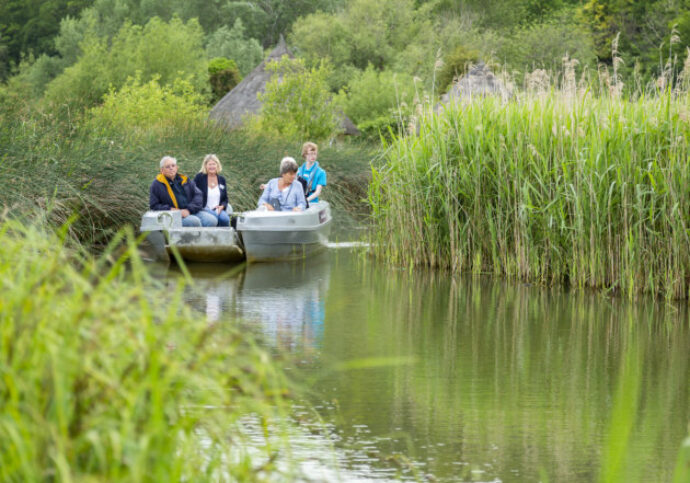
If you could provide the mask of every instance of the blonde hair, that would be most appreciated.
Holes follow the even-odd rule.
[[[216,162],[218,166],[217,173],[220,173],[222,170],[222,166],[218,158],[215,154],[209,154],[205,156],[201,167],[200,172],[204,174],[208,174],[207,169],[207,165],[209,161],[214,161]]]
[[[302,151],[301,153],[303,158],[307,156],[306,155],[309,151],[313,150],[318,153],[318,147],[315,143],[311,142],[305,142],[302,147]]]

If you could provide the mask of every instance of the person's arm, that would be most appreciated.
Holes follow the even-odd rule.
[[[322,191],[323,186],[327,185],[327,178],[325,170],[319,168],[319,170],[314,174],[315,178],[314,184],[316,185],[313,192],[307,197],[308,202],[314,200],[312,199],[318,198]]]
[[[296,205],[293,209],[293,211],[302,211],[306,209],[306,201],[303,189],[302,184],[298,182],[292,183],[298,187],[294,191],[294,200]]]
[[[309,201],[311,201],[316,198],[320,195],[322,189],[322,185],[318,184],[312,194],[306,198]]]
[[[160,196],[156,186],[156,180],[150,185],[150,196],[149,205],[151,210],[160,211],[167,210],[171,210],[171,205],[163,202],[160,198]]]
[[[269,202],[270,198],[270,194],[272,190],[271,187],[271,182],[269,181],[266,185],[259,199],[257,208],[260,208],[266,204],[270,206]]]
[[[226,209],[229,202],[228,197],[227,191],[228,187],[227,183],[224,177],[218,176],[219,185],[220,193],[220,200],[218,205],[222,207],[222,211]],[[224,189],[220,188],[220,186],[224,186]]]
[[[192,195],[190,200],[188,203],[187,208],[191,214],[195,214],[203,209],[203,195],[200,189],[196,187],[193,181],[189,180],[188,183],[190,184],[190,188],[192,188],[187,191]]]

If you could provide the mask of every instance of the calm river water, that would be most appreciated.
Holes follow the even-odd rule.
[[[449,481],[671,481],[680,444],[687,435],[690,412],[690,335],[687,310],[662,303],[633,303],[589,293],[532,287],[517,283],[456,276],[424,270],[402,271],[367,260],[362,249],[332,248],[320,257],[296,263],[262,264],[236,268],[230,273],[227,266],[191,265],[195,284],[187,292],[187,300],[212,320],[238,314],[255,328],[271,351],[288,351],[296,360],[294,369],[313,391],[309,403],[318,409],[331,431],[341,470],[336,478],[347,480],[411,479]],[[172,282],[180,274],[173,266],[164,275]]]

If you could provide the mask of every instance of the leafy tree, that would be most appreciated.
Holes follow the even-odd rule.
[[[8,72],[10,63],[18,64],[22,55],[32,53],[37,56],[43,53],[54,54],[55,50],[53,39],[59,28],[59,24],[56,20],[68,15],[75,15],[94,1],[92,0],[3,0],[0,4],[0,50],[5,52],[4,56],[0,56],[0,61],[3,65],[0,69],[0,73]]]
[[[206,51],[209,58],[225,57],[233,59],[237,64],[240,73],[244,76],[253,70],[263,59],[263,49],[257,40],[245,37],[245,28],[240,18],[237,18],[232,29],[223,26],[210,35],[207,42]]]
[[[212,103],[217,102],[238,84],[241,80],[241,76],[237,66],[234,60],[228,59],[223,57],[219,57],[211,60],[208,67],[209,79],[213,96]]]
[[[594,37],[596,53],[600,61],[611,63],[613,60],[612,41],[618,37],[617,56],[622,58],[629,71],[637,63],[643,76],[659,75],[669,57],[676,53],[682,52],[690,40],[680,35],[677,39],[672,31],[676,23],[681,24],[684,16],[690,8],[690,4],[685,0],[588,0],[579,11],[589,26]]]
[[[247,1],[239,0],[229,0],[221,8],[221,13],[227,24],[232,24],[239,17],[247,28],[248,37],[259,39],[265,49],[277,43],[281,34],[285,34],[297,18],[319,11],[333,12],[345,1],[341,0],[251,0]]]
[[[594,65],[597,61],[594,42],[587,26],[578,22],[573,12],[569,16],[566,12],[561,15],[544,22],[521,27],[508,37],[498,52],[498,59],[504,62],[513,72],[522,72],[531,71],[537,68],[555,71],[561,70],[562,60],[566,55],[572,59],[576,59],[581,67]]]
[[[336,82],[331,82],[332,87],[340,87],[347,82],[356,69],[363,70],[370,64],[380,70],[389,67],[396,61],[397,55],[429,31],[422,28],[425,24],[425,18],[416,12],[413,0],[352,0],[343,11],[336,14],[317,13],[301,18],[293,24],[290,42],[296,47],[296,51],[307,59],[310,65],[318,63],[320,59],[329,58],[333,64],[335,71],[348,74],[340,76]]]
[[[332,101],[327,82],[330,66],[324,62],[315,67],[307,68],[303,59],[291,59],[284,57],[279,61],[270,61],[265,68],[273,73],[271,80],[267,83],[264,94],[258,94],[263,104],[260,114],[250,125],[250,129],[264,133],[268,132],[285,138],[298,140],[311,139],[321,140],[330,138],[338,132],[338,118],[335,105]]]
[[[500,30],[510,30],[518,26],[524,26],[529,24],[542,22],[551,15],[568,6],[576,6],[581,4],[582,0],[434,0],[430,2],[421,2],[432,4],[434,12],[440,15],[450,15],[462,13],[476,18],[482,27]]]
[[[80,45],[83,53],[75,64],[69,67],[48,85],[46,97],[52,101],[70,103],[87,106],[95,104],[113,86],[116,90],[125,83],[128,77],[134,77],[138,74],[144,83],[157,77],[162,85],[169,85],[179,78],[188,79],[198,92],[206,92],[208,88],[207,63],[202,45],[203,33],[199,24],[194,19],[186,23],[175,17],[168,24],[155,16],[143,27],[129,23],[125,24],[109,44],[105,39],[88,37]]]

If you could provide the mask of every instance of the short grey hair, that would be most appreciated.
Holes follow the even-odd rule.
[[[167,155],[160,160],[159,166],[160,164],[160,169],[164,169],[163,168],[166,162],[171,160],[172,161],[177,165],[177,159],[171,156]]]
[[[281,160],[280,167],[280,176],[289,172],[292,173],[296,173],[298,170],[298,166],[296,161],[291,157],[285,157]]]

